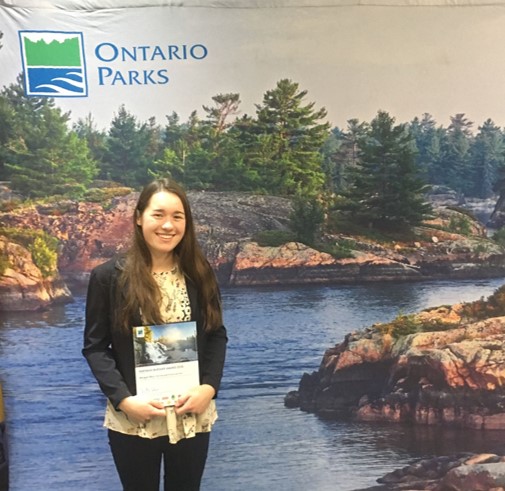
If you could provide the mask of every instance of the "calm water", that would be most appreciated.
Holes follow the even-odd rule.
[[[270,489],[297,491],[349,491],[375,484],[376,478],[419,457],[465,450],[488,450],[503,440],[502,432],[443,431],[437,429],[327,421],[295,409],[284,409],[283,397],[290,390],[296,389],[302,374],[317,369],[325,349],[342,340],[346,332],[429,306],[474,300],[492,293],[505,279],[492,280],[390,285],[245,289],[224,290],[223,294],[230,340],[226,369],[218,403],[220,418],[213,431],[210,453],[202,491],[265,491]],[[11,491],[53,490],[112,491],[120,489],[106,441],[106,432],[101,428],[104,400],[80,353],[82,336],[84,296],[77,293],[75,303],[38,314],[3,315],[0,321],[0,375],[3,382],[10,443]]]

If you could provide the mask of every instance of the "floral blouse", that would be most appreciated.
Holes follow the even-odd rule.
[[[187,413],[183,415],[177,415],[173,406],[165,407],[166,414],[165,418],[154,418],[145,424],[135,424],[129,420],[125,413],[114,408],[110,401],[107,401],[104,423],[106,428],[125,434],[135,435],[145,438],[155,438],[161,436],[168,436],[171,443],[176,444],[180,439],[193,437],[200,432],[210,432],[218,416],[214,399],[202,414]],[[178,267],[170,271],[159,273],[152,273],[161,290],[162,296],[160,310],[164,322],[180,322],[190,320],[191,316],[191,309],[184,276]]]

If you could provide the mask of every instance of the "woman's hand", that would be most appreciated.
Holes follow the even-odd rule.
[[[163,404],[157,401],[147,401],[137,396],[129,396],[122,400],[118,406],[119,409],[126,414],[130,421],[131,421],[135,424],[145,424],[155,417],[165,417],[165,412]]]
[[[176,414],[181,415],[187,413],[192,413],[199,414],[203,413],[210,403],[215,394],[215,390],[211,385],[203,384],[190,390],[183,396],[181,396],[175,404],[175,410]]]

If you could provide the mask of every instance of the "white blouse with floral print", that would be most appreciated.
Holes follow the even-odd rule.
[[[161,436],[168,436],[171,443],[175,443],[184,438],[194,437],[196,433],[205,432],[210,432],[218,416],[214,399],[202,414],[197,415],[190,413],[182,415],[177,415],[171,406],[165,408],[166,418],[154,418],[145,424],[135,424],[129,420],[125,413],[114,408],[110,401],[107,401],[104,423],[106,428],[125,434],[135,435],[145,438],[155,438]],[[152,273],[162,292],[162,299],[160,309],[164,323],[189,321],[191,317],[191,309],[184,276],[177,267],[171,271],[159,273]]]

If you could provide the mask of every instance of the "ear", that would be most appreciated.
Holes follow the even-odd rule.
[[[139,226],[141,226],[141,213],[140,215],[139,210],[137,210],[135,211],[136,219],[136,224]]]

